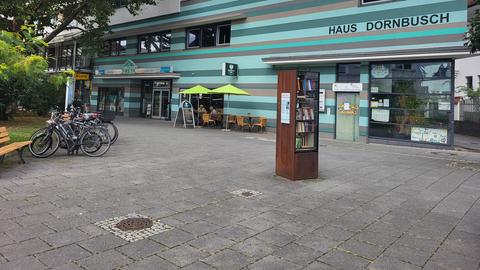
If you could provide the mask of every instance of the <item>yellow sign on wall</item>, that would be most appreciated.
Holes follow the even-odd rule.
[[[90,80],[89,79],[89,74],[87,73],[75,73],[75,80],[86,81]]]

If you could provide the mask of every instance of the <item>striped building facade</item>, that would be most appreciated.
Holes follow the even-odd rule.
[[[106,39],[126,38],[126,53],[119,56],[99,57],[94,60],[96,73],[92,82],[91,106],[98,106],[99,88],[123,88],[123,111],[125,116],[136,117],[141,115],[141,101],[142,81],[147,79],[158,80],[166,79],[171,82],[170,108],[172,116],[178,111],[179,90],[199,84],[213,88],[230,83],[250,92],[252,96],[231,96],[227,113],[244,115],[267,116],[269,125],[274,128],[276,121],[277,70],[282,69],[293,69],[320,72],[320,88],[325,89],[325,112],[320,113],[320,131],[324,136],[335,137],[336,123],[336,94],[332,87],[338,80],[338,63],[358,63],[360,67],[360,82],[363,86],[359,94],[358,131],[360,141],[368,141],[370,117],[370,72],[372,63],[385,62],[411,61],[441,59],[448,62],[465,55],[466,51],[463,47],[467,16],[467,4],[465,0],[382,0],[367,4],[360,0],[189,0],[180,2],[180,12],[142,20],[113,25],[111,34],[107,35]],[[231,36],[229,45],[191,49],[187,48],[186,28],[222,22],[231,22]],[[138,37],[142,35],[169,30],[171,34],[170,51],[142,54],[138,53]],[[153,74],[129,73],[122,72],[127,61],[131,61],[138,70],[149,70],[172,67],[170,71]],[[222,66],[224,62],[238,64],[238,77],[222,76]]]

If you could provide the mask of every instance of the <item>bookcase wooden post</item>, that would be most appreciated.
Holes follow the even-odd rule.
[[[319,74],[314,72],[302,72],[295,70],[283,70],[278,72],[277,111],[276,152],[276,175],[284,177],[291,180],[297,180],[314,179],[318,177],[318,110]],[[282,93],[290,93],[289,119],[289,123],[282,123]]]

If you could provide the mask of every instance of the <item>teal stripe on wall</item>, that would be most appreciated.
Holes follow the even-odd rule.
[[[445,2],[441,5],[435,4],[429,4],[417,6],[413,9],[410,7],[404,8],[390,9],[366,13],[352,14],[345,16],[339,16],[307,21],[293,22],[273,25],[232,31],[232,36],[236,37],[243,36],[251,36],[261,34],[286,31],[299,30],[329,26],[357,23],[372,20],[380,20],[392,18],[397,18],[422,15],[427,14],[454,11],[462,11],[466,8],[460,3],[466,1],[458,1]]]

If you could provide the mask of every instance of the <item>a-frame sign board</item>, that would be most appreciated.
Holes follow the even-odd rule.
[[[179,109],[176,115],[174,123],[174,128],[176,125],[178,120],[182,121],[183,120],[183,124],[184,128],[187,128],[187,126],[191,126],[195,129],[195,124],[193,108],[192,104],[189,101],[185,100],[181,102]],[[182,119],[179,119],[179,114],[180,116]]]

